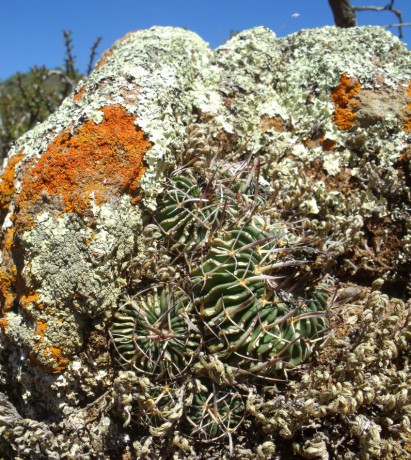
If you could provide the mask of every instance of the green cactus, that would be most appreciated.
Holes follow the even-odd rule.
[[[211,183],[202,187],[198,182],[194,175],[188,171],[186,176],[174,176],[170,183],[170,189],[164,198],[160,208],[157,212],[155,218],[160,227],[167,237],[172,243],[172,248],[193,247],[197,247],[204,242],[208,233],[219,225],[224,207],[222,203],[223,197],[216,197],[214,187],[211,187]]]
[[[117,313],[112,333],[116,347],[123,361],[147,373],[173,378],[183,371],[204,342],[208,353],[212,353],[242,375],[272,375],[285,368],[299,364],[310,354],[312,341],[318,338],[326,327],[325,313],[327,302],[324,293],[318,293],[314,299],[304,305],[281,291],[275,280],[284,275],[284,268],[301,265],[306,262],[297,258],[292,246],[284,250],[282,239],[286,234],[284,227],[269,227],[264,216],[264,204],[260,196],[260,204],[254,202],[254,214],[250,219],[243,210],[250,202],[250,177],[242,178],[241,170],[234,175],[235,168],[222,167],[211,179],[197,175],[190,169],[183,170],[184,175],[174,175],[170,181],[170,188],[159,204],[155,219],[164,232],[165,242],[171,241],[170,252],[178,256],[183,248],[191,251],[191,266],[183,268],[185,289],[192,297],[192,301],[186,296],[165,286],[158,292],[139,295],[135,300],[137,306],[127,305]],[[187,305],[194,305],[195,311],[188,312]]]
[[[202,206],[205,203],[201,197],[202,193],[197,184],[193,183],[194,181],[182,176],[178,176],[173,178],[170,185],[170,189],[164,198],[161,208],[157,212],[155,217],[162,230],[165,234],[172,242],[174,247],[178,247],[187,244],[193,238],[193,233],[198,232],[205,235],[207,222],[206,216],[203,215]]]
[[[140,294],[131,301],[127,302],[115,315],[111,333],[114,345],[123,364],[131,366],[135,369],[147,375],[152,375],[159,379],[166,377],[170,379],[177,377],[187,368],[198,352],[201,346],[201,338],[189,318],[191,302],[188,296],[180,290],[166,286],[161,288],[152,288]]]
[[[230,312],[233,305],[236,310],[244,310],[251,306],[258,298],[262,298],[265,293],[264,279],[259,271],[263,257],[259,250],[265,243],[258,243],[265,241],[266,235],[256,228],[250,225],[240,229],[235,229],[230,231],[222,232],[219,237],[214,239],[208,253],[201,262],[200,266],[191,271],[191,277],[193,284],[193,292],[200,305],[200,315],[207,317],[217,315],[216,319]]]
[[[234,220],[239,211],[244,212],[247,202],[251,201],[253,188],[248,182],[241,179],[226,166],[222,165],[220,171],[211,175],[211,177],[202,177],[196,174],[190,169],[185,169],[183,174],[172,176],[167,185],[168,189],[159,206],[155,216],[156,220],[166,237],[172,244],[172,249],[190,249],[197,248],[207,242],[210,235],[212,236],[220,229],[222,225]]]
[[[284,265],[297,265],[304,262],[296,260],[277,260],[281,248],[279,244],[279,235],[262,230],[257,221],[229,231],[221,231],[218,237],[214,239],[207,254],[191,273],[192,289],[199,315],[204,320],[208,352],[214,353],[238,369],[240,374],[271,374],[287,365],[299,364],[310,352],[309,340],[317,335],[325,326],[324,315],[318,315],[317,310],[323,311],[327,306],[315,300],[300,308],[291,302],[282,300],[270,284],[276,269]]]
[[[328,307],[327,294],[319,289],[306,303],[280,288],[284,277],[289,277],[295,285],[294,276],[307,261],[302,259],[297,237],[292,236],[283,225],[269,225],[270,217],[269,205],[262,196],[253,195],[253,180],[227,168],[216,171],[207,178],[187,168],[170,179],[167,192],[162,197],[154,217],[163,232],[161,243],[178,269],[178,277],[159,287],[140,292],[116,313],[111,333],[121,363],[144,375],[151,376],[165,385],[139,397],[140,408],[135,415],[153,419],[155,430],[163,433],[185,413],[185,431],[193,437],[213,439],[230,434],[242,421],[245,409],[241,397],[236,389],[238,380],[253,377],[269,378],[283,375],[285,370],[299,364],[310,355],[313,342],[320,338],[327,326],[326,311]],[[227,387],[220,385],[226,381],[202,368],[212,355],[216,360],[215,372],[222,369],[231,377]],[[175,403],[172,392],[166,391],[170,382],[189,389],[182,402]],[[195,375],[203,380],[190,380]],[[203,359],[197,359],[201,350]]]
[[[210,439],[215,439],[226,435],[230,435],[241,423],[244,416],[245,407],[241,396],[233,387],[220,387],[214,384],[210,383],[205,384],[199,380],[196,380],[194,386],[194,396],[186,415],[185,431],[194,437]]]

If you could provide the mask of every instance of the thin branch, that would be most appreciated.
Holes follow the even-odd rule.
[[[70,78],[65,72],[58,69],[51,69],[47,71],[47,77],[53,75],[57,75],[64,83],[70,87],[68,93],[72,92],[75,88],[77,83],[74,79]],[[63,93],[62,98],[61,96],[62,101],[68,94]]]
[[[71,31],[63,30],[64,43],[65,49],[65,56],[64,60],[65,64],[65,72],[68,77],[72,78],[76,75],[75,66],[75,58],[73,54],[73,50],[72,33]]]
[[[102,39],[102,37],[98,37],[94,42],[91,48],[90,53],[89,61],[86,74],[87,76],[90,75],[91,72],[94,66],[94,64],[97,54],[97,49]]]
[[[398,35],[401,40],[403,37],[402,29],[403,23],[402,12],[394,7],[394,1],[396,0],[392,0],[386,5],[381,7],[372,5],[368,6],[353,6],[352,8],[354,12],[361,11],[371,11],[380,12],[389,11],[396,15],[399,24],[395,26],[398,27]]]
[[[405,27],[407,27],[411,26],[411,23],[402,23],[398,24],[392,24],[384,26],[381,27],[388,28]]]

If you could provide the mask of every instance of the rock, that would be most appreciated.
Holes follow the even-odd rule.
[[[66,101],[55,115],[20,140],[11,152],[4,168],[2,187],[3,252],[2,257],[2,329],[9,338],[28,351],[29,358],[52,372],[59,372],[67,366],[70,356],[79,351],[84,342],[84,326],[89,318],[111,315],[124,282],[126,263],[141,251],[142,207],[138,203],[144,195],[146,207],[151,205],[161,185],[161,174],[173,161],[173,152],[181,148],[193,101],[191,86],[200,85],[200,69],[211,53],[195,34],[173,29],[155,29],[132,35],[115,45],[100,63],[90,79],[80,85],[78,92]],[[170,55],[180,56],[172,61]]]
[[[379,27],[306,30],[281,39],[262,27],[240,33],[213,52],[196,34],[180,29],[157,27],[127,35],[106,52],[88,79],[82,82],[54,115],[18,140],[6,158],[0,180],[1,267],[0,272],[0,371],[0,384],[25,420],[52,423],[57,437],[78,436],[70,449],[71,458],[88,458],[86,446],[92,444],[108,458],[135,446],[151,445],[147,438],[131,439],[111,408],[111,388],[120,371],[109,350],[110,336],[108,330],[122,297],[135,295],[129,279],[156,276],[157,271],[166,280],[172,269],[166,255],[162,267],[150,262],[160,252],[152,226],[158,198],[168,191],[165,180],[175,169],[193,165],[203,170],[213,156],[240,164],[246,160],[261,172],[261,183],[272,196],[271,218],[292,223],[299,235],[316,240],[316,268],[352,282],[370,283],[381,277],[387,290],[408,284],[411,265],[410,181],[411,155],[411,54],[400,41]],[[10,441],[6,448],[26,459],[33,453]],[[129,423],[132,395],[113,395],[126,409]],[[57,450],[46,453],[53,459],[62,452]],[[0,416],[0,432],[5,425]],[[268,444],[267,437],[258,451]]]

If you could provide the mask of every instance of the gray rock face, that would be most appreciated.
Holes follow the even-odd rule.
[[[195,34],[181,29],[156,27],[128,34],[105,53],[93,72],[47,121],[17,140],[5,161],[0,179],[1,266],[0,271],[0,391],[0,444],[6,458],[121,458],[176,454],[176,458],[196,458],[195,441],[185,436],[179,424],[190,404],[190,390],[176,390],[178,399],[172,421],[141,436],[129,430],[140,416],[142,395],[152,395],[150,381],[118,366],[110,350],[110,328],[114,313],[126,297],[132,298],[143,275],[158,282],[175,274],[171,259],[164,255],[161,267],[151,262],[162,255],[161,243],[151,228],[158,201],[167,192],[166,177],[186,167],[204,168],[214,156],[238,164],[253,163],[260,173],[262,185],[272,197],[271,219],[297,227],[299,235],[316,241],[315,269],[346,281],[367,285],[381,277],[389,289],[403,288],[398,296],[410,291],[411,245],[410,191],[411,149],[411,54],[399,40],[378,27],[306,30],[282,39],[264,27],[242,32],[214,51]],[[238,458],[264,458],[276,448],[267,437],[254,453],[247,444],[236,450]],[[168,433],[174,440],[167,454],[155,440]],[[249,404],[248,416],[259,419]],[[294,447],[302,455],[310,447]],[[253,383],[249,383],[250,395],[255,399]],[[47,446],[35,441],[45,437]]]

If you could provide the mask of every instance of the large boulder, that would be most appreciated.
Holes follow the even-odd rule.
[[[184,293],[197,306],[208,307],[207,279],[214,289],[227,281],[211,267],[228,241],[236,231],[235,222],[258,221],[259,240],[244,222],[240,231],[254,242],[243,245],[252,252],[260,241],[277,241],[267,252],[283,255],[268,267],[256,263],[265,289],[286,303],[293,295],[300,311],[315,288],[328,290],[329,299],[335,300],[333,286],[341,282],[352,283],[344,292],[356,297],[360,286],[382,288],[398,297],[409,295],[411,259],[410,182],[411,152],[411,54],[400,41],[379,27],[306,30],[282,39],[263,27],[242,32],[213,52],[196,34],[180,29],[157,27],[128,34],[105,53],[93,72],[48,120],[20,138],[8,153],[0,180],[1,265],[0,275],[0,409],[9,412],[0,418],[0,444],[7,458],[120,458],[126,456],[195,456],[196,442],[208,436],[221,439],[212,449],[223,452],[227,445],[238,458],[267,458],[275,453],[274,434],[281,440],[299,435],[293,451],[309,458],[311,447],[304,432],[313,420],[297,415],[277,429],[255,383],[265,351],[249,358],[256,366],[231,357],[242,345],[240,338],[233,347],[228,326],[223,335],[230,343],[230,350],[207,355],[207,339],[198,339],[189,362],[171,376],[170,366],[165,366],[169,379],[157,381],[174,389],[172,395],[154,387],[144,363],[148,352],[138,345],[137,319],[117,311],[126,303],[141,315],[135,299],[165,283],[179,285],[185,276],[194,289]],[[185,414],[197,404],[208,405],[202,393],[216,394],[216,384],[231,404],[229,387],[245,401],[237,418],[238,433],[231,434],[233,426],[188,417],[188,424],[211,424],[214,430],[186,428]],[[204,201],[208,181],[225,196],[206,199],[219,211],[163,215],[176,201],[179,209],[186,205],[171,193],[177,184],[185,189],[184,201]],[[288,359],[290,366],[308,357],[318,339],[325,335],[311,335]],[[289,410],[281,391],[292,391],[275,387],[271,376],[263,380],[267,397],[275,396],[275,410]],[[299,332],[280,353],[283,358],[304,333],[302,321],[290,313],[287,317]],[[255,447],[244,438],[247,429],[260,422],[268,435],[261,435]],[[313,402],[325,380],[314,381],[310,390],[303,375],[301,392]],[[147,417],[147,401],[163,401],[161,416]],[[229,223],[203,228],[187,219],[215,221],[210,215]],[[366,445],[353,441],[352,452],[375,452],[374,440]],[[390,356],[375,357],[386,366],[408,349],[406,344]],[[318,408],[311,412],[312,419],[335,417],[335,411]],[[336,440],[322,436],[316,455],[323,455]],[[347,337],[363,329],[352,320],[344,326]],[[398,402],[396,423],[408,429]],[[403,328],[404,303],[394,309]],[[232,298],[222,289],[218,296],[228,305]],[[246,340],[259,350],[260,342],[247,335]],[[122,333],[131,335],[124,354]],[[281,276],[295,281],[281,284],[275,280]],[[382,319],[367,300],[376,322]],[[381,398],[395,390],[381,387]],[[360,404],[346,414],[355,418]],[[190,331],[201,332],[196,324],[188,323]],[[348,340],[343,353],[354,353]],[[173,399],[173,416],[166,400]],[[192,280],[204,279],[202,289]],[[310,321],[322,312],[308,313]],[[203,186],[203,194],[191,194]],[[361,437],[352,431],[350,440]],[[358,383],[359,376],[346,375]]]

